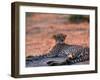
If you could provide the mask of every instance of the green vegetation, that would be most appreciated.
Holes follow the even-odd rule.
[[[79,15],[72,15],[69,17],[69,21],[72,22],[79,23],[85,21],[89,22],[89,16]]]

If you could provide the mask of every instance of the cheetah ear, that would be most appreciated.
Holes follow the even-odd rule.
[[[68,35],[63,35],[64,38],[68,37],[66,36]]]
[[[54,35],[51,37],[55,39],[56,37],[56,35]]]

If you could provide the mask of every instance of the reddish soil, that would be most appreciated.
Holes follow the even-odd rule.
[[[62,33],[67,35],[65,42],[65,43],[70,44],[76,45],[87,46],[89,47],[89,24],[88,22],[74,23],[68,22],[67,17],[69,16],[67,15],[50,14],[32,14],[29,16],[27,16],[28,12],[26,15],[26,56],[32,55],[35,56],[33,55],[38,55],[47,54],[47,52],[49,52],[55,44],[55,42],[53,38],[52,37],[53,35],[58,33]]]

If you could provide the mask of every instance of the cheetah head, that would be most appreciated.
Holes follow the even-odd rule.
[[[60,33],[53,35],[54,40],[55,38],[56,43],[64,43],[64,41],[66,37],[66,35],[61,33]]]

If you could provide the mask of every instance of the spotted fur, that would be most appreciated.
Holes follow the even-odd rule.
[[[51,61],[47,62],[47,64],[52,66],[55,65],[59,65],[70,64],[74,64],[79,62],[83,62],[89,60],[89,48],[80,46],[78,45],[69,45],[65,43],[64,44],[65,35],[61,34],[58,34],[53,37],[56,39],[56,42],[57,40],[56,44],[50,52],[50,54],[58,54],[58,56],[64,55],[65,57],[66,55],[66,60],[62,61],[64,62],[55,61]]]

